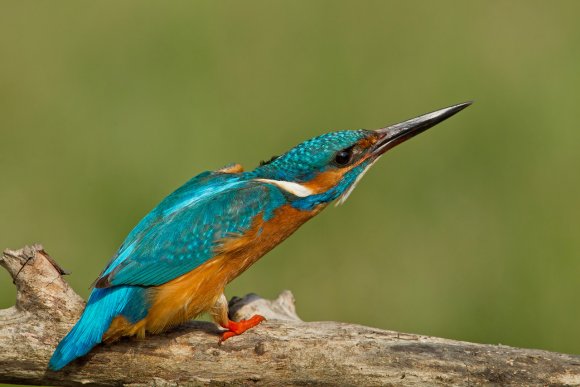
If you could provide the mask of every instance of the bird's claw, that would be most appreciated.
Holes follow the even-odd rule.
[[[226,340],[230,338],[241,334],[247,330],[258,325],[266,319],[260,315],[253,315],[250,319],[244,320],[237,322],[230,320],[224,328],[228,330],[223,333],[219,341],[220,344]]]

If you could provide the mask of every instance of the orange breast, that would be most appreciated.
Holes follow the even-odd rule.
[[[104,337],[103,341],[111,341],[123,336],[144,336],[146,332],[156,333],[189,320],[210,309],[224,291],[225,286],[265,254],[289,236],[301,225],[322,210],[324,206],[320,206],[313,211],[302,211],[286,205],[276,210],[273,217],[268,221],[264,221],[261,215],[255,218],[250,229],[245,234],[227,238],[218,243],[219,247],[215,250],[216,256],[188,273],[157,287],[152,289],[151,307],[147,316],[135,324],[131,324],[122,316],[116,317]]]

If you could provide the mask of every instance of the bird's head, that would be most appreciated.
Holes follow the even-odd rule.
[[[423,115],[388,127],[376,130],[348,130],[328,133],[303,142],[284,154],[264,163],[251,173],[254,179],[277,185],[291,196],[293,205],[302,209],[311,209],[319,205],[338,199],[337,205],[343,203],[348,197],[366,171],[388,150],[450,117],[471,104],[471,102],[466,102]]]

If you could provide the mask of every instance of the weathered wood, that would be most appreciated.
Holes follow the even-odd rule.
[[[561,354],[538,350],[521,349],[498,345],[484,345],[382,330],[357,325],[334,322],[302,322],[295,313],[293,298],[290,292],[283,292],[277,300],[269,301],[253,295],[231,300],[233,318],[243,318],[258,313],[265,315],[269,321],[218,346],[219,330],[213,323],[193,322],[164,334],[149,337],[143,340],[128,339],[108,346],[99,346],[83,359],[77,360],[60,372],[47,371],[46,366],[54,347],[76,320],[85,304],[61,277],[63,271],[39,245],[15,251],[6,250],[0,261],[14,279],[18,292],[15,306],[0,312],[0,382],[22,384],[63,385],[93,384],[98,385],[255,385],[477,385],[481,384],[520,385],[580,385],[580,356]]]

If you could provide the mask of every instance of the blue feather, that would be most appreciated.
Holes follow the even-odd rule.
[[[233,235],[243,235],[251,226],[253,219],[261,213],[266,221],[273,216],[275,209],[288,201],[283,193],[276,186],[254,181],[242,180],[237,176],[222,174],[216,174],[212,176],[204,175],[203,187],[194,179],[161,202],[128,236],[118,254],[112,261],[96,283],[98,287],[125,285],[158,286],[189,272],[213,257],[222,240]]]
[[[49,368],[53,370],[59,370],[71,361],[86,354],[95,346],[101,342],[103,336],[116,316],[121,315],[125,316],[133,324],[146,316],[149,305],[147,294],[147,288],[130,286],[121,286],[119,287],[93,290],[90,296],[85,309],[80,319],[73,328],[59,344],[53,354],[49,362]]]

